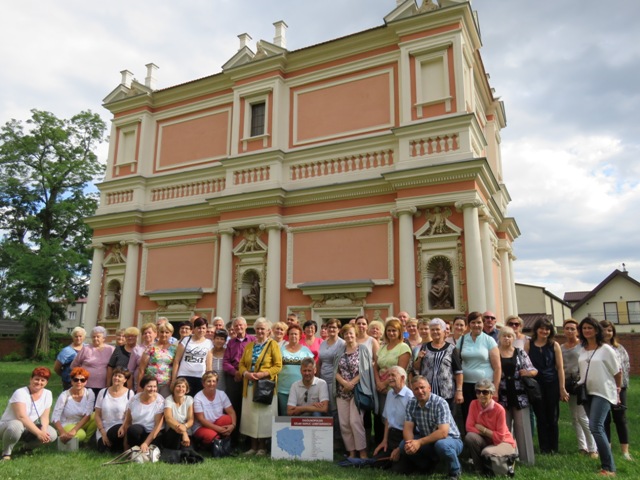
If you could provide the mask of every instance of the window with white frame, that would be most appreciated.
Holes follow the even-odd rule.
[[[604,302],[604,313],[605,319],[610,321],[613,323],[619,323],[618,307],[616,302]]]
[[[250,109],[251,114],[250,125],[250,136],[253,137],[262,135],[265,133],[266,122],[265,124],[266,116],[266,101],[260,101],[262,102],[252,103]]]
[[[640,323],[640,301],[627,301],[627,307],[629,319],[629,323]]]

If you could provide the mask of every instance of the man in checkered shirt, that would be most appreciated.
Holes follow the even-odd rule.
[[[443,398],[431,393],[431,388],[427,379],[422,376],[415,376],[410,383],[414,396],[407,405],[403,434],[404,439],[400,445],[400,461],[394,466],[394,470],[403,473],[409,473],[413,470],[417,470],[422,474],[431,474],[439,461],[443,461],[447,466],[450,480],[458,480],[461,474],[461,466],[458,458],[463,448],[463,443],[447,402]]]

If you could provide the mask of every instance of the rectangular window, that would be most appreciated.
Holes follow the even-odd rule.
[[[77,312],[75,311],[69,311],[68,314],[68,320],[73,321],[77,320],[76,319],[76,316]]]
[[[617,303],[615,302],[604,302],[604,309],[605,319],[610,321],[613,323],[618,323],[619,321]]]
[[[640,301],[627,301],[627,306],[629,318],[629,323],[640,323]]]
[[[250,135],[251,137],[263,135],[265,132],[265,122],[266,102],[259,102],[251,105],[251,118]]]

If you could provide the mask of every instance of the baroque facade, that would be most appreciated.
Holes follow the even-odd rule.
[[[503,183],[499,133],[506,124],[504,106],[492,91],[479,53],[481,44],[477,20],[468,1],[415,2],[398,0],[381,26],[296,51],[286,49],[286,23],[276,21],[274,41],[259,40],[253,52],[247,34],[240,35],[240,48],[218,74],[165,89],[155,89],[155,65],[149,63],[144,83],[136,81],[130,71],[122,71],[122,81],[103,102],[113,116],[106,177],[99,185],[101,205],[87,223],[94,229],[92,274],[86,314],[88,328],[98,322],[110,328],[140,324],[164,315],[173,321],[188,319],[194,313],[212,316],[280,319],[294,311],[303,319],[350,318],[362,313],[375,320],[405,310],[414,316],[448,318],[473,310],[494,310],[500,318],[517,312],[512,245],[519,233],[516,222],[506,214],[510,197]]]

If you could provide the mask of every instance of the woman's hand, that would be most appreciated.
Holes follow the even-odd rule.
[[[149,450],[149,445],[145,442],[143,442],[140,446],[140,451],[143,452],[148,452]]]
[[[187,433],[185,432],[182,436],[181,446],[188,447],[190,446],[190,439]]]
[[[355,387],[355,385],[350,382],[345,382],[343,385],[343,389],[347,392],[353,391],[353,390]]]
[[[111,447],[112,446],[112,442],[109,439],[107,435],[106,431],[103,430],[101,433],[102,435],[103,444],[107,447]]]

